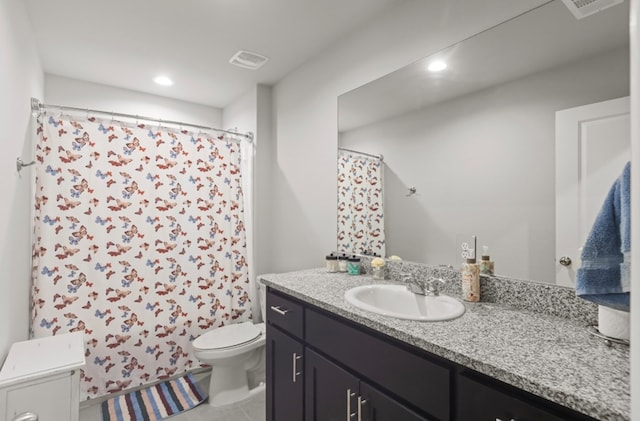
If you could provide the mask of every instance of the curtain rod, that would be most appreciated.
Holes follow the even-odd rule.
[[[157,122],[161,124],[168,124],[180,126],[185,126],[199,129],[215,131],[226,133],[243,137],[252,143],[253,139],[253,132],[241,133],[233,131],[181,122],[130,114],[115,112],[111,112],[86,108],[82,108],[49,104],[44,104],[35,98],[31,98],[31,106],[32,112],[39,113],[46,108],[54,108],[63,111],[77,111],[89,113],[95,113],[129,118]]]
[[[382,154],[377,155],[359,151],[345,148],[338,147],[338,150],[340,150],[355,153],[371,157],[383,161],[384,158]]]

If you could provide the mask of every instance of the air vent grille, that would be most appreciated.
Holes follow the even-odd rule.
[[[265,64],[268,60],[268,57],[252,52],[244,50],[240,50],[228,61],[232,64],[243,68],[255,70],[259,68]]]
[[[623,0],[562,0],[569,9],[577,19],[581,19],[588,16],[615,5],[623,2]]]

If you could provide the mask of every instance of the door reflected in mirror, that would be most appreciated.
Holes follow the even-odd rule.
[[[460,236],[477,235],[479,245],[488,245],[497,274],[514,278],[554,283],[559,264],[555,246],[556,214],[555,168],[556,164],[555,116],[557,111],[629,95],[628,1],[578,21],[561,2],[555,0],[339,97],[339,147],[384,156],[384,227],[385,255],[397,255],[406,260],[435,265],[456,265]],[[447,65],[440,72],[428,72],[427,67],[437,59]],[[406,195],[409,188],[415,188],[415,194]]]

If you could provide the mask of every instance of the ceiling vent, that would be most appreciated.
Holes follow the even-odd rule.
[[[268,57],[252,52],[243,50],[239,50],[229,61],[230,63],[239,67],[254,70],[258,69],[268,61]]]
[[[623,2],[623,0],[562,0],[569,9],[577,19],[581,19],[588,16],[610,7]]]

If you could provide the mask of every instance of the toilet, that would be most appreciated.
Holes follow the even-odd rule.
[[[192,342],[193,353],[199,361],[212,367],[211,379],[209,386],[209,405],[215,407],[229,405],[246,399],[265,390],[264,382],[250,389],[247,372],[265,367],[265,355],[266,333],[265,323],[255,324],[251,321],[216,328],[204,333]],[[260,308],[263,319],[265,314],[266,298],[266,287],[258,282],[256,286],[259,291]]]

